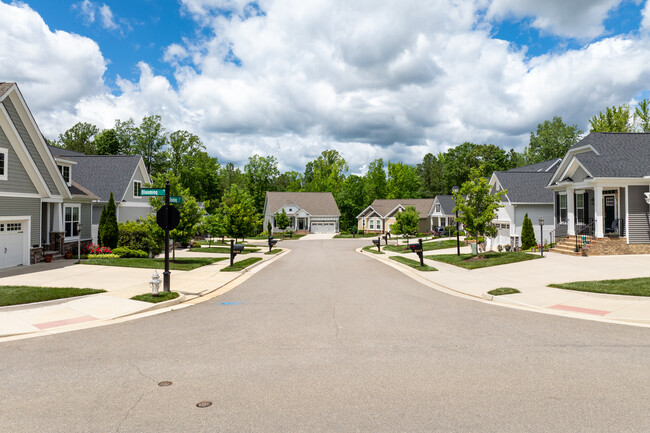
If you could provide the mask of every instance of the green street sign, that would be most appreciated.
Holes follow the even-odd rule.
[[[140,191],[140,195],[143,196],[165,196],[165,189],[163,188],[141,188]]]
[[[182,197],[176,196],[170,196],[170,203],[179,204],[182,202]]]

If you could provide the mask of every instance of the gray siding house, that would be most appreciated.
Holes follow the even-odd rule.
[[[97,200],[91,204],[91,233],[93,242],[97,243],[98,226],[103,206],[107,203],[112,191],[117,208],[117,216],[118,222],[134,221],[146,217],[152,210],[147,197],[140,196],[140,189],[147,184],[152,183],[147,171],[142,157],[138,155],[89,155],[60,148],[49,146],[50,151],[54,156],[57,163],[63,172],[67,172],[70,178],[82,185],[97,196]]]
[[[558,236],[593,235],[597,239],[613,238],[624,239],[626,245],[650,245],[650,133],[600,133],[592,132],[571,148],[564,157],[554,175],[548,183],[547,187],[553,194],[555,229]],[[633,249],[629,247],[627,252],[650,252],[646,247]]]
[[[440,227],[455,226],[455,201],[452,195],[439,195],[435,197],[430,213],[430,230],[432,230],[436,227]]]
[[[527,214],[532,221],[537,242],[542,243],[548,243],[554,241],[553,193],[546,188],[560,162],[559,158],[554,159],[505,171],[494,172],[489,181],[493,192],[508,190],[502,201],[502,207],[497,210],[497,217],[492,221],[498,231],[497,237],[490,239],[486,239],[486,249],[496,249],[497,245],[519,247],[524,216]],[[544,220],[543,236],[540,232],[539,218]]]
[[[335,233],[339,231],[339,223],[340,213],[333,196],[331,192],[267,192],[264,207],[264,219],[263,226],[265,231],[269,221],[272,225],[272,232],[280,232],[275,220],[275,215],[284,210],[289,217],[291,222],[290,228],[297,233]]]
[[[434,202],[433,198],[427,199],[376,199],[365,209],[357,216],[358,222],[357,228],[359,231],[380,233],[386,233],[390,232],[392,224],[396,222],[396,217],[397,213],[404,210],[409,206],[414,206],[419,215],[418,228],[418,232],[425,233],[432,229],[431,225],[430,212]]]
[[[98,199],[95,195],[71,179],[66,180],[48,149],[45,141],[17,85],[13,83],[0,82],[0,268],[29,264],[41,261],[45,250],[60,254],[75,247],[78,240],[89,242],[91,238],[90,218],[92,201]]]

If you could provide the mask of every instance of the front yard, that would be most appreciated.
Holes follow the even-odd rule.
[[[145,258],[106,258],[102,259],[90,259],[82,261],[81,264],[137,268],[162,269],[166,266],[163,258],[157,258],[153,259]],[[206,258],[186,257],[184,258],[178,258],[174,261],[170,258],[169,266],[170,270],[177,270],[188,271],[217,262],[228,259],[226,257],[212,258]]]
[[[425,256],[425,258],[450,264],[467,269],[476,269],[507,264],[531,260],[539,259],[540,256],[519,252],[508,252],[500,253],[497,252],[493,253],[486,253],[478,255],[466,254],[462,254],[459,256],[455,254],[433,255]]]
[[[0,306],[5,306],[25,304],[72,297],[80,296],[105,292],[105,290],[93,289],[66,288],[52,287],[15,286],[0,286]]]
[[[599,293],[634,296],[650,296],[650,278],[639,278],[612,280],[588,281],[584,281],[559,284],[550,284],[549,287],[559,288],[569,290],[588,292]]]
[[[423,251],[431,251],[435,250],[452,248],[456,248],[457,244],[457,240],[451,240],[437,241],[433,241],[423,242]],[[402,253],[402,254],[411,252],[410,248],[406,245],[389,245],[391,244],[381,247],[388,251]],[[465,245],[464,241],[459,243],[461,247]]]
[[[204,247],[191,249],[188,251],[195,252],[209,253],[213,253],[230,254],[230,247],[229,246],[225,247]],[[260,248],[245,248],[241,254],[247,254],[260,251]]]

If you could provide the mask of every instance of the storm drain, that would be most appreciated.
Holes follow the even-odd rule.
[[[169,386],[173,384],[172,383],[171,381],[163,381],[158,383],[158,386],[163,387]]]
[[[203,402],[199,402],[196,406],[199,408],[206,408],[211,406],[212,404],[212,402],[208,401],[201,401]]]

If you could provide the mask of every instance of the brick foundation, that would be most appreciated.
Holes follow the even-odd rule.
[[[32,248],[30,251],[30,264],[34,264],[43,261],[43,248],[41,247],[35,247],[37,248]]]
[[[590,244],[589,247],[583,250],[583,255],[589,256],[606,255],[618,255],[641,254],[650,254],[650,244],[627,244],[626,238],[601,238],[603,239],[598,239]]]

